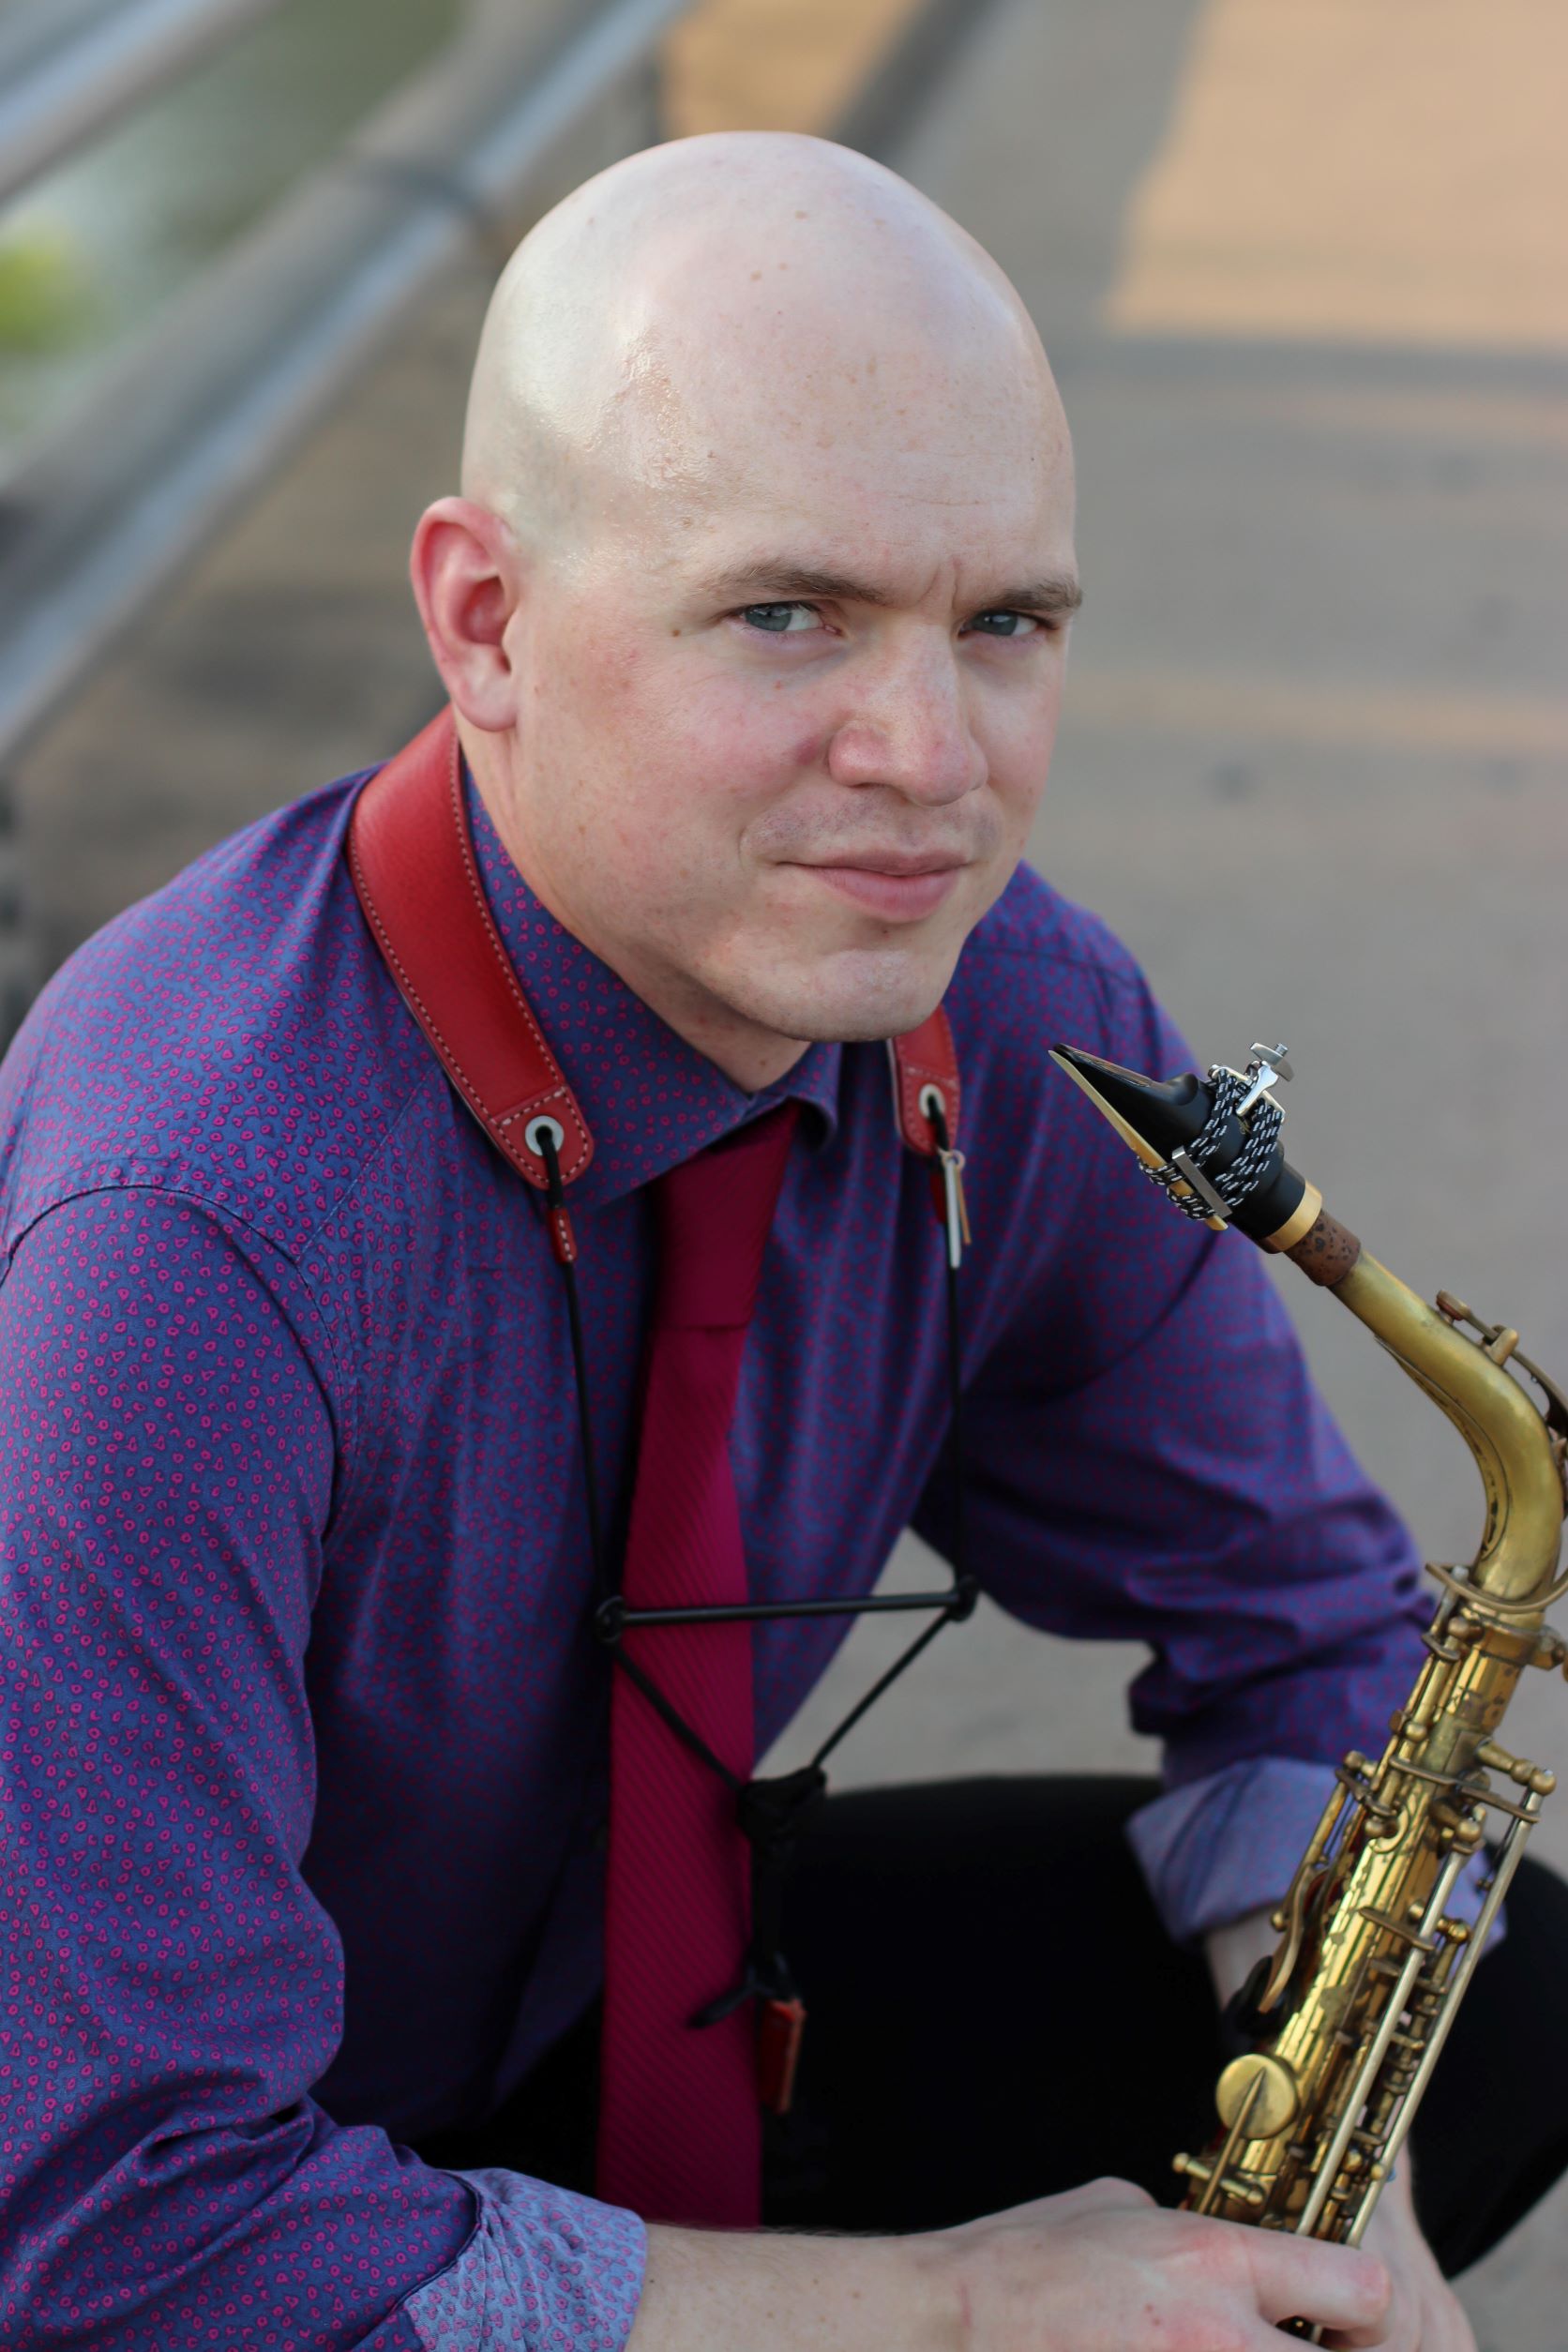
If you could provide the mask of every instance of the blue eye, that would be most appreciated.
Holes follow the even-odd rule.
[[[773,602],[754,605],[744,609],[741,616],[748,626],[772,634],[798,633],[816,625],[817,616],[813,607],[798,602]]]
[[[969,630],[1004,639],[1011,639],[1032,634],[1039,627],[1038,622],[1032,616],[1010,611],[999,610],[979,613],[968,625]]]

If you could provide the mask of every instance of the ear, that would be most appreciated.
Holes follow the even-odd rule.
[[[456,710],[477,730],[499,733],[512,727],[518,715],[517,678],[506,645],[506,631],[522,597],[523,564],[514,535],[505,521],[489,509],[468,499],[447,496],[426,509],[416,529],[410,558],[411,581],[435,664]]]

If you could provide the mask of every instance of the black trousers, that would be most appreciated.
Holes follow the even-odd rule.
[[[1212,2088],[1222,2061],[1218,2018],[1202,1956],[1173,1950],[1160,1927],[1123,1833],[1125,1819],[1154,1789],[1134,1779],[983,1779],[851,1793],[827,1801],[802,1844],[788,1899],[785,1947],[810,2013],[792,2115],[769,2128],[764,2177],[764,2219],[774,2225],[893,2233],[942,2226],[1115,2173],[1174,2203],[1173,2152],[1201,2148],[1212,2133]],[[1450,2275],[1466,2269],[1509,2230],[1568,2166],[1568,1883],[1527,1861],[1510,1895],[1507,1939],[1480,1965],[1413,2131],[1417,2203],[1430,2240]],[[454,2167],[500,2164],[574,2188],[591,2189],[598,2018],[591,2013],[489,2121],[420,2143],[428,2160]]]

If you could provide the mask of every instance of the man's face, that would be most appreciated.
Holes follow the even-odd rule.
[[[891,369],[892,384],[840,384],[827,402],[785,394],[742,460],[688,430],[583,531],[569,561],[535,570],[506,636],[520,691],[512,807],[524,869],[552,910],[684,1033],[733,1069],[749,1037],[769,1067],[768,1041],[880,1037],[912,1028],[940,1002],[965,936],[1012,875],[1043,789],[1057,722],[1074,586],[1070,458],[1058,415],[1011,388],[976,385],[969,400]]]

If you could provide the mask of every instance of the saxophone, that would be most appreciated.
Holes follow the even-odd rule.
[[[1233,1224],[1266,1249],[1283,1254],[1358,1318],[1467,1440],[1485,1490],[1482,1545],[1469,1566],[1431,1566],[1440,1595],[1425,1642],[1427,1659],[1379,1758],[1351,1752],[1273,1923],[1281,1940],[1240,1994],[1231,2016],[1249,2046],[1219,2076],[1216,2140],[1202,2156],[1178,2155],[1189,2210],[1357,2245],[1395,2163],[1554,1775],[1509,1752],[1495,1736],[1523,1671],[1568,1665],[1568,1645],[1544,1620],[1568,1583],[1559,1581],[1568,1402],[1519,1349],[1516,1331],[1486,1323],[1443,1291],[1430,1306],[1368,1255],[1282,1155],[1277,1082],[1293,1075],[1285,1048],[1256,1047],[1244,1073],[1220,1066],[1161,1083],[1064,1046],[1052,1058],[1085,1091],[1182,1212],[1218,1228]],[[1450,1914],[1457,1878],[1482,1846],[1490,1845],[1482,1911],[1472,1926]],[[1515,1371],[1540,1392],[1537,1406]]]

